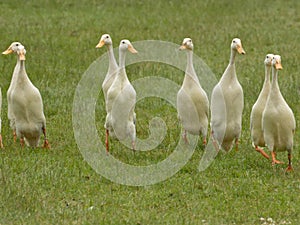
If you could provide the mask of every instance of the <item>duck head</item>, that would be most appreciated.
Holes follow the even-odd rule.
[[[235,50],[240,54],[244,54],[246,53],[243,48],[242,45],[241,40],[238,38],[234,38],[232,41],[231,45],[231,49]]]
[[[100,41],[99,42],[96,46],[96,48],[100,48],[105,45],[112,45],[112,40],[109,34],[103,34],[101,37]]]
[[[266,66],[271,66],[272,65],[272,61],[274,56],[273,54],[267,54],[265,58],[264,63]]]
[[[275,67],[276,70],[281,70],[283,68],[281,62],[281,56],[279,55],[274,55],[272,61],[272,66]]]
[[[19,42],[13,42],[8,48],[8,49],[1,53],[5,55],[10,54],[15,52],[15,54],[16,52],[19,58],[19,60],[25,60],[25,56],[26,52],[25,47]]]
[[[188,49],[189,50],[193,50],[193,43],[191,38],[184,38],[184,39],[179,49],[180,50]]]
[[[137,51],[133,46],[129,40],[125,39],[123,40],[121,40],[119,47],[120,50],[123,51],[129,50],[131,53],[138,53]]]

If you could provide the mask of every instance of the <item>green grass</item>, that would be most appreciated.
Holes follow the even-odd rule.
[[[293,110],[298,124],[300,119],[299,96],[299,66],[300,2],[296,0],[288,1],[198,1],[194,0],[184,3],[180,1],[87,1],[20,1],[10,0],[0,2],[1,51],[5,50],[12,41],[19,41],[27,47],[26,68],[31,80],[39,89],[43,97],[49,140],[52,146],[52,150],[21,148],[13,142],[11,131],[8,125],[6,94],[16,60],[15,56],[1,56],[0,65],[1,75],[0,79],[3,96],[2,119],[2,132],[5,149],[0,151],[0,224],[206,224],[262,224],[260,217],[271,217],[278,225],[288,221],[292,224],[300,224],[300,193],[299,132],[296,131],[293,157],[294,173],[284,174],[285,165],[279,165],[274,168],[251,147],[249,127],[250,112],[261,88],[264,72],[263,61],[267,52],[281,54],[284,69],[280,71],[279,84],[285,99]],[[190,36],[193,40],[196,54],[203,59],[219,79],[229,61],[229,45],[233,37],[240,37],[247,55],[237,57],[237,74],[244,89],[245,103],[240,151],[220,154],[208,169],[200,173],[197,169],[203,150],[200,143],[188,164],[170,179],[152,186],[134,187],[116,184],[97,174],[84,160],[75,142],[72,124],[72,104],[76,87],[84,73],[92,62],[104,53],[105,49],[94,49],[102,33],[111,33],[116,48],[121,39],[127,38],[133,42],[143,40],[162,40],[180,44],[184,37]],[[144,138],[148,135],[147,124],[154,114],[163,118],[168,126],[168,134],[156,151],[133,153],[116,141],[112,141],[111,154],[122,161],[137,165],[146,165],[161,161],[168,156],[178,140],[180,132],[175,109],[162,100],[151,98],[138,103],[136,109],[138,116],[138,136]],[[127,71],[131,80],[154,74],[162,74],[180,85],[183,78],[183,72],[168,66],[154,63],[143,63],[128,66]],[[105,119],[102,93],[100,93],[96,109],[97,130],[103,143],[104,139],[103,123]],[[286,153],[280,153],[277,158],[287,162]]]

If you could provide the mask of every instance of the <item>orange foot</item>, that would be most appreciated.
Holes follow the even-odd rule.
[[[49,141],[48,143],[48,139],[45,139],[44,141],[43,148],[50,149],[51,147]]]
[[[293,169],[291,165],[292,164],[289,164],[285,171],[286,172],[292,172],[293,170]]]
[[[256,151],[261,153],[265,158],[269,159],[269,155],[266,153],[265,152],[262,148],[260,148],[257,146],[255,146],[255,149]]]
[[[276,153],[273,151],[271,152],[272,156],[272,165],[279,164],[284,164],[284,163],[276,159]]]

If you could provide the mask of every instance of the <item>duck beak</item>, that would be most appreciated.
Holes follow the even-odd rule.
[[[239,54],[244,54],[242,55],[246,54],[246,53],[243,48],[242,45],[237,45],[237,47],[236,47]]]
[[[131,45],[128,45],[128,49],[130,52],[136,54],[134,53],[138,53],[136,49]]]
[[[103,39],[99,40],[101,41],[96,45],[96,48],[101,48],[105,43]]]
[[[13,53],[13,50],[9,47],[8,49],[1,53],[5,55]]]
[[[183,50],[187,49],[186,45],[182,44],[179,48],[179,50]]]
[[[281,62],[280,62],[276,60],[275,66],[276,70],[280,70],[283,69]]]

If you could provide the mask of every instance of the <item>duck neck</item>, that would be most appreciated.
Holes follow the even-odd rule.
[[[265,81],[263,82],[267,83],[270,82],[270,77],[271,67],[266,65],[265,68]]]
[[[195,76],[195,72],[193,64],[193,51],[189,50],[187,52],[187,59],[186,74],[187,74],[193,77]]]
[[[114,56],[113,47],[112,45],[108,45],[107,47],[109,60],[109,69],[108,67],[109,74],[113,74],[113,71],[114,73],[117,68],[118,68],[116,60]]]
[[[231,48],[231,53],[230,58],[229,65],[234,65],[235,64],[235,60],[236,54],[237,53],[236,50],[232,49]]]
[[[28,79],[25,68],[25,60],[20,60],[18,59],[19,69],[18,75],[16,79],[17,79],[21,82],[25,81],[23,80],[28,80]]]
[[[119,73],[118,74],[122,76],[122,75],[125,76],[126,76],[125,65],[125,59],[126,53],[125,51],[121,51],[120,49],[119,54],[119,71],[118,69]]]
[[[272,69],[272,89],[273,91],[278,90],[279,90],[278,83],[278,70],[276,70],[273,66]]]

